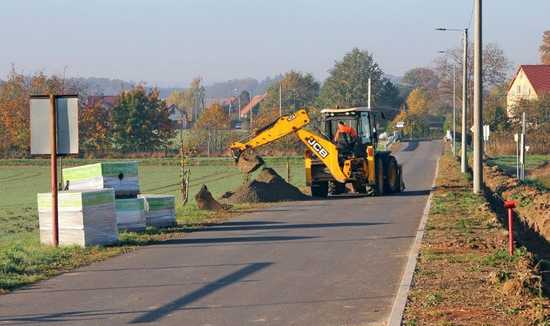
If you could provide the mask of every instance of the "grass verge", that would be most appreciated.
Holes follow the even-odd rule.
[[[185,233],[209,223],[216,223],[237,214],[245,213],[251,206],[239,205],[227,212],[215,213],[198,210],[192,197],[186,206],[177,205],[177,227],[163,230],[149,229],[142,233],[120,233],[120,244],[115,246],[83,248],[74,247],[53,248],[39,245],[38,220],[36,204],[36,192],[48,192],[49,178],[49,170],[47,166],[37,165],[14,165],[3,165],[0,160],[0,293],[4,293],[25,285],[48,278],[63,272],[132,250],[141,245],[153,244],[169,239],[182,237]],[[217,159],[210,159],[206,165],[191,166],[191,179],[190,192],[193,196],[203,184],[207,185],[215,197],[220,197],[224,192],[234,189],[243,183],[243,177],[228,158],[220,165],[214,164]],[[143,164],[139,168],[141,192],[145,193],[178,195],[179,167],[169,165],[155,165]],[[304,186],[303,160],[291,159],[290,163],[292,183],[300,188]],[[285,160],[267,162],[285,178],[287,169]]]
[[[469,180],[460,174],[459,163],[447,153],[441,158],[439,174],[437,178],[430,214],[404,316],[404,325],[550,325],[550,301],[543,296],[540,276],[532,255],[523,248],[517,249],[512,257],[507,254],[507,235],[499,223],[484,197],[472,194]]]

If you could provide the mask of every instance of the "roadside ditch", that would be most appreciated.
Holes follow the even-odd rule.
[[[459,164],[447,150],[440,160],[439,172],[433,194],[431,207],[403,320],[404,325],[462,324],[473,325],[548,325],[550,321],[550,300],[544,295],[540,260],[538,254],[530,252],[531,246],[519,246],[511,257],[507,251],[507,231],[497,208],[499,204],[486,198],[497,198],[489,192],[488,197],[475,195],[471,191],[471,183],[468,177],[461,174]]]

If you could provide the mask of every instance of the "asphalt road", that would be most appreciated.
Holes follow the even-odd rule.
[[[343,198],[282,204],[256,211],[219,226],[210,227],[165,244],[152,246],[71,272],[0,297],[0,324],[105,325],[137,324],[188,325],[358,325],[383,324],[388,318],[415,234],[428,196],[441,146],[438,142],[405,143],[397,159],[403,164],[407,188],[404,194],[384,197]]]

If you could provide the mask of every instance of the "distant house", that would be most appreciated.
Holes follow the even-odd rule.
[[[179,109],[174,103],[166,108],[169,112],[169,118],[172,122],[175,128],[187,129],[190,127],[188,121],[187,112],[184,110]]]
[[[119,96],[88,96],[87,99],[87,105],[89,106],[93,106],[99,103],[105,107],[107,108],[111,108],[117,105],[119,100]]]
[[[544,93],[550,93],[550,65],[520,65],[512,82],[509,87],[507,95],[507,113],[509,117],[513,117],[513,109],[521,100],[538,100]]]
[[[263,94],[254,96],[251,100],[246,106],[242,107],[240,111],[240,115],[241,119],[247,118],[250,112],[254,109],[264,100],[267,95],[267,93]]]

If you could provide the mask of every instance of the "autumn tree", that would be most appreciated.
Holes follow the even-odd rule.
[[[427,68],[422,67],[418,68],[414,68],[406,72],[401,80],[401,84],[411,89],[421,88],[427,91],[433,90],[437,88],[439,83],[439,79],[434,70]]]
[[[112,127],[113,139],[115,148],[123,152],[140,151],[153,151],[163,149],[167,144],[174,133],[166,106],[165,102],[160,98],[158,89],[154,89],[149,92],[141,85],[139,85],[130,90],[121,93],[119,103],[112,110]]]
[[[95,154],[108,152],[112,148],[112,144],[111,140],[112,116],[111,117],[112,110],[100,101],[93,101],[95,102],[85,104],[79,111],[79,137],[81,150],[87,152]]]
[[[397,130],[396,125],[399,123],[403,123],[403,127],[401,130],[405,136],[412,137],[418,137],[427,135],[429,131],[428,125],[425,117],[415,113],[408,111],[401,111],[393,120],[390,125],[390,129]]]
[[[420,88],[415,88],[409,95],[406,101],[409,113],[414,114],[420,116],[425,116],[429,112],[430,104],[431,106],[429,95],[424,89]]]
[[[527,121],[529,125],[529,129],[547,133],[550,128],[550,95],[544,93],[538,100],[523,100],[519,102],[513,107],[511,112],[514,117],[513,121],[519,129],[521,113],[525,112]]]
[[[511,67],[511,62],[500,47],[494,43],[485,44],[483,51],[483,85],[485,89],[491,89],[492,87],[506,83]],[[456,69],[456,73],[458,90],[461,91],[460,87],[462,83],[463,51],[461,47],[446,51],[444,55],[435,60],[435,71],[440,81],[439,86],[439,93],[443,96],[451,96],[453,89],[453,69]],[[472,98],[473,88],[473,52],[473,46],[469,46],[468,59],[467,76],[469,81],[469,97]]]
[[[195,124],[194,129],[198,130],[219,129],[225,129],[229,128],[230,121],[227,113],[219,103],[214,103],[204,110],[202,114]]]
[[[334,67],[329,72],[329,76],[326,80],[321,89],[320,100],[321,105],[327,107],[334,107],[336,106],[345,107],[366,106],[368,101],[368,78],[372,79],[373,94],[380,88],[383,72],[370,53],[366,51],[354,48],[351,52],[347,53],[341,61],[337,61]],[[373,101],[376,102],[376,97]]]
[[[506,101],[507,87],[506,83],[495,87],[494,87],[489,91],[484,100],[484,112],[483,116],[484,120],[484,124],[489,125],[491,130],[496,131],[503,131],[510,127],[509,120],[507,116],[507,105]]]
[[[291,71],[286,73],[280,81],[271,85],[268,89],[266,98],[262,101],[261,108],[262,113],[275,112],[272,118],[278,117],[279,107],[279,92],[281,89],[281,105],[283,114],[296,111],[301,108],[313,106],[319,94],[320,89],[320,85],[311,74],[293,71]]]
[[[550,30],[543,32],[543,38],[542,43],[539,49],[539,50],[541,61],[544,64],[550,65]]]
[[[22,153],[29,151],[30,140],[29,119],[29,99],[30,91],[24,76],[12,70],[8,76],[7,80],[0,86],[0,125],[2,141],[0,144],[0,149],[6,154],[11,152]]]
[[[228,114],[220,103],[214,103],[205,109],[196,123],[193,128],[193,135],[189,140],[193,145],[191,146],[187,145],[187,147],[197,147],[197,150],[206,151],[208,155],[214,152],[223,152],[227,147],[231,136],[229,131],[230,125],[230,118]]]
[[[202,79],[199,77],[193,79],[188,89],[180,90],[175,90],[167,97],[166,102],[168,106],[174,104],[181,110],[185,111],[187,115],[189,121],[196,121],[204,108],[206,99],[206,90],[202,83]]]

